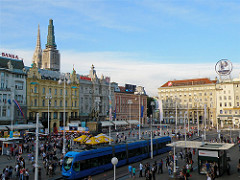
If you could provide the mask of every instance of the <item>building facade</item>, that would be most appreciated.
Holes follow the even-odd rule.
[[[76,74],[76,71],[73,69],[72,73],[61,74],[60,72],[37,68],[35,62],[31,68],[27,68],[27,105],[28,109],[27,112],[29,121],[36,121],[36,114],[39,113],[40,120],[46,129],[48,126],[48,111],[49,113],[50,125],[50,129],[54,129],[52,128],[55,127],[63,126],[64,112],[64,104],[65,108],[66,126],[71,119],[76,119],[79,115],[79,81]],[[48,103],[49,105],[49,111],[48,108]],[[61,82],[58,81],[61,80]]]
[[[211,80],[207,78],[202,78],[200,79],[193,79],[179,80],[169,81],[162,85],[158,90],[158,99],[162,100],[163,110],[163,119],[165,123],[175,124],[177,118],[177,124],[184,124],[184,113],[186,118],[189,124],[195,124],[199,121],[200,124],[205,125],[205,121],[207,126],[212,126],[216,125],[216,80]]]
[[[239,127],[240,123],[240,74],[239,77],[232,80],[223,80],[218,83],[217,83],[216,87],[217,93],[217,114],[218,122],[221,127],[229,127],[233,128],[235,127]]]
[[[26,92],[26,69],[25,71],[23,60],[21,60],[5,57],[0,57],[0,79],[1,83],[0,90],[0,124],[3,125],[17,124],[21,123],[25,123],[27,115]]]
[[[143,87],[139,86],[135,88],[137,89],[132,90],[131,88],[130,91],[127,87],[120,86],[117,88],[115,88],[114,96],[115,100],[115,105],[112,106],[116,108],[114,110],[116,114],[116,121],[126,121],[130,124],[135,124],[135,125],[139,124],[139,118],[142,125],[147,123],[147,96],[145,91]]]
[[[104,77],[102,74],[101,78],[98,78],[94,65],[92,65],[88,75],[78,75],[80,92],[79,90],[79,92],[80,116],[80,120],[83,121],[104,121],[109,115],[109,96],[111,96],[111,100],[113,105],[114,103],[114,88],[110,81],[110,77]]]

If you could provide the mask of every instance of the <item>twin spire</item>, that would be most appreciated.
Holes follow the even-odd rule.
[[[33,56],[32,61],[33,59],[33,63],[35,63],[38,68],[44,68],[54,70],[60,70],[60,55],[57,50],[56,51],[57,46],[55,42],[54,28],[52,19],[49,20],[48,31],[47,40],[46,49],[42,51],[41,46],[40,31],[40,27],[38,24],[38,30],[36,46]],[[55,58],[51,59],[49,59],[49,57],[51,58],[53,54]],[[51,64],[52,63],[54,64]]]

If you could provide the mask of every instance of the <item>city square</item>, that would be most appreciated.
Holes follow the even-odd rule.
[[[240,88],[239,21],[240,3],[233,0],[214,1],[209,2],[201,1],[143,1],[120,0],[116,1],[103,0],[86,1],[62,0],[49,2],[44,0],[32,1],[2,0],[0,8],[0,25],[1,29],[0,52],[0,179],[7,180],[50,179],[117,180],[141,179],[152,180],[159,179],[170,180],[205,179],[209,180],[220,179],[240,179]]]

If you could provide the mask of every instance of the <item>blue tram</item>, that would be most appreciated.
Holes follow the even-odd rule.
[[[87,176],[101,173],[105,171],[113,168],[111,161],[112,157],[118,157],[118,162],[117,167],[125,165],[131,163],[137,162],[150,157],[151,152],[150,151],[150,140],[139,140],[141,141],[129,142],[126,144],[116,144],[109,146],[96,149],[77,151],[79,152],[73,151],[68,152],[65,156],[62,168],[62,174],[63,178],[68,179],[80,179]],[[168,147],[165,145],[171,142],[171,138],[167,136],[168,137],[153,138],[153,154],[156,155],[164,153],[170,151],[172,147]]]

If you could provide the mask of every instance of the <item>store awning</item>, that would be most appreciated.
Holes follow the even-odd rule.
[[[112,122],[116,125],[127,125],[129,124],[125,121],[114,121]]]
[[[137,120],[128,120],[127,122],[130,124],[139,124],[139,121]]]
[[[112,122],[108,121],[101,121],[102,125],[102,127],[104,127],[113,126],[114,124]]]

